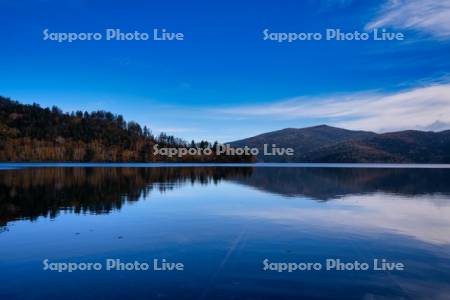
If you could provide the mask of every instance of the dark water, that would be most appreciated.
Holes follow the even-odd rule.
[[[233,167],[159,167],[155,168],[83,167],[18,168],[9,165],[0,170],[0,299],[450,299],[450,169],[338,168],[273,167],[269,168]],[[102,270],[63,272],[43,270],[45,258],[50,263],[101,263]],[[264,270],[266,258],[267,262],[288,263],[321,263],[322,270],[283,272]],[[130,271],[106,270],[106,259],[118,259],[126,263],[149,263],[150,271]],[[368,263],[369,270],[326,270],[326,260]],[[183,263],[184,271],[153,271],[153,260]],[[374,258],[404,264],[404,270],[373,270]]]

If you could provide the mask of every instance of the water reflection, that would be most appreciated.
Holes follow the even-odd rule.
[[[370,236],[382,233],[386,233],[407,236],[419,241],[439,245],[450,245],[450,199],[445,196],[416,196],[412,198],[407,198],[397,195],[388,195],[381,192],[368,195],[348,195],[336,199],[325,207],[321,206],[289,206],[271,207],[270,211],[265,208],[255,208],[251,210],[233,211],[225,211],[224,215],[268,220],[276,223],[299,227],[309,227],[314,224],[313,229],[321,228],[331,234],[345,231],[349,234],[354,234]]]
[[[348,199],[348,195],[369,194],[381,192],[407,196],[450,194],[450,169],[373,169],[307,168],[267,168],[211,167],[177,168],[35,168],[19,170],[4,170],[0,172],[0,226],[11,220],[22,219],[33,220],[40,216],[56,217],[59,211],[72,211],[76,213],[107,213],[114,209],[120,209],[125,201],[137,201],[142,197],[146,198],[154,190],[164,192],[188,184],[216,184],[223,180],[227,180],[256,188],[262,191],[278,194],[289,197],[307,197],[323,201],[344,197]],[[441,197],[428,197],[427,200],[448,203],[448,199]],[[397,202],[395,207],[399,207]]]
[[[351,194],[368,194],[376,192],[381,192],[407,196],[412,196],[430,194],[450,194],[450,169],[383,169],[343,168],[259,168],[251,176],[234,180],[245,185],[256,187],[261,190],[290,197],[305,196],[318,200],[328,200]]]
[[[324,201],[339,198],[347,199],[348,204],[352,203],[350,195],[372,194],[381,192],[404,196],[437,195],[450,195],[450,169],[399,169],[295,168],[202,167],[188,168],[78,168],[33,168],[13,170],[4,170],[0,172],[0,226],[6,225],[8,221],[19,219],[28,219],[33,220],[40,216],[56,217],[60,211],[71,211],[77,213],[107,213],[115,209],[120,209],[125,202],[130,202],[145,198],[155,190],[163,192],[188,184],[218,184],[222,179],[264,191],[290,197],[306,197]],[[427,197],[425,201],[436,201],[447,207],[448,199],[444,197]],[[412,204],[410,200],[404,209],[410,208]]]
[[[28,219],[33,220],[40,216],[56,217],[60,211],[71,211],[77,213],[107,213],[114,209],[120,209],[124,203],[136,201],[142,197],[146,198],[155,189],[160,192],[164,192],[186,184],[218,184],[222,179],[248,177],[253,169],[245,168],[31,168],[29,169],[7,170],[0,171],[0,226],[6,225],[8,221],[19,219]]]
[[[335,200],[329,208],[333,210],[333,216],[321,207],[298,207],[276,206],[268,210],[264,207],[247,210],[231,211],[230,215],[261,218],[282,222],[298,222],[336,226],[346,226],[360,230],[370,228],[384,229],[414,237],[423,241],[440,244],[450,244],[450,200],[446,195],[450,194],[450,169],[397,169],[269,168],[229,168],[225,167],[169,168],[80,168],[36,168],[0,171],[0,226],[5,226],[9,221],[21,219],[33,220],[41,216],[55,218],[62,211],[100,214],[121,209],[124,203],[136,201],[150,196],[152,192],[163,193],[188,184],[217,184],[224,180],[254,188],[258,190],[290,197],[306,197],[319,201]]]
[[[236,168],[210,167],[176,168],[37,168],[0,171],[0,221],[10,231],[0,233],[0,299],[123,299],[127,298],[140,299],[447,299],[450,292],[449,252],[450,248],[450,170],[432,169],[382,169]],[[187,270],[182,273],[159,273],[83,272],[67,274],[42,272],[42,261],[45,257],[55,261],[101,261],[107,258],[119,258],[125,261],[148,261],[155,257],[184,262]],[[265,258],[280,262],[322,262],[328,258],[367,262],[379,257],[404,263],[408,268],[403,272],[317,272],[281,273],[262,271],[261,263]]]

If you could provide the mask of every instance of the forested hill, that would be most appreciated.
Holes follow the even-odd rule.
[[[42,161],[62,161],[131,162],[183,161],[192,162],[230,162],[251,161],[252,157],[240,157],[236,156],[218,157],[214,155],[206,156],[185,156],[181,159],[174,158],[170,159],[166,156],[153,155],[153,145],[157,144],[161,147],[192,147],[205,148],[211,146],[210,142],[202,141],[197,143],[184,141],[175,137],[164,134],[155,137],[147,127],[141,127],[137,122],[126,122],[123,117],[106,111],[86,112],[79,111],[70,113],[64,113],[57,107],[43,108],[37,104],[25,105],[0,96],[0,161]]]
[[[230,143],[235,147],[255,147],[262,150],[264,144],[275,144],[279,147],[287,147],[295,149],[295,156],[258,156],[259,161],[272,162],[295,162],[318,163],[450,163],[450,130],[439,132],[429,132],[413,130],[379,134],[373,132],[349,130],[323,125],[305,128],[289,128],[267,133]]]

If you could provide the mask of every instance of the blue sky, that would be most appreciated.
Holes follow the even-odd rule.
[[[150,127],[155,132],[164,131],[186,139],[209,139],[224,142],[287,127],[301,127],[325,123],[346,128],[385,131],[407,129],[450,129],[450,2],[429,0],[389,1],[330,0],[326,1],[159,1],[109,1],[0,0],[0,35],[3,41],[0,50],[0,94],[26,103],[37,102],[44,106],[57,105],[66,111],[103,109],[124,115],[127,120],[135,120]],[[404,33],[405,41],[301,41],[290,43],[264,42],[262,31],[267,28],[272,32],[323,32],[328,28],[338,28],[346,32],[371,32],[375,27]],[[150,32],[155,28],[184,33],[184,41],[80,41],[62,43],[42,40],[45,27],[51,32],[103,32],[107,28],[118,28],[125,32],[132,31]]]

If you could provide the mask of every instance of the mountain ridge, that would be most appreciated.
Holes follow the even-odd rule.
[[[315,126],[302,128],[287,128],[262,134],[228,143],[234,147],[257,147],[262,154],[263,144],[275,144],[279,147],[293,148],[296,153],[292,156],[270,156],[258,155],[258,161],[263,162],[312,162],[335,163],[450,163],[450,129],[439,132],[411,130],[383,133],[377,133],[368,131],[344,129],[323,124]]]

